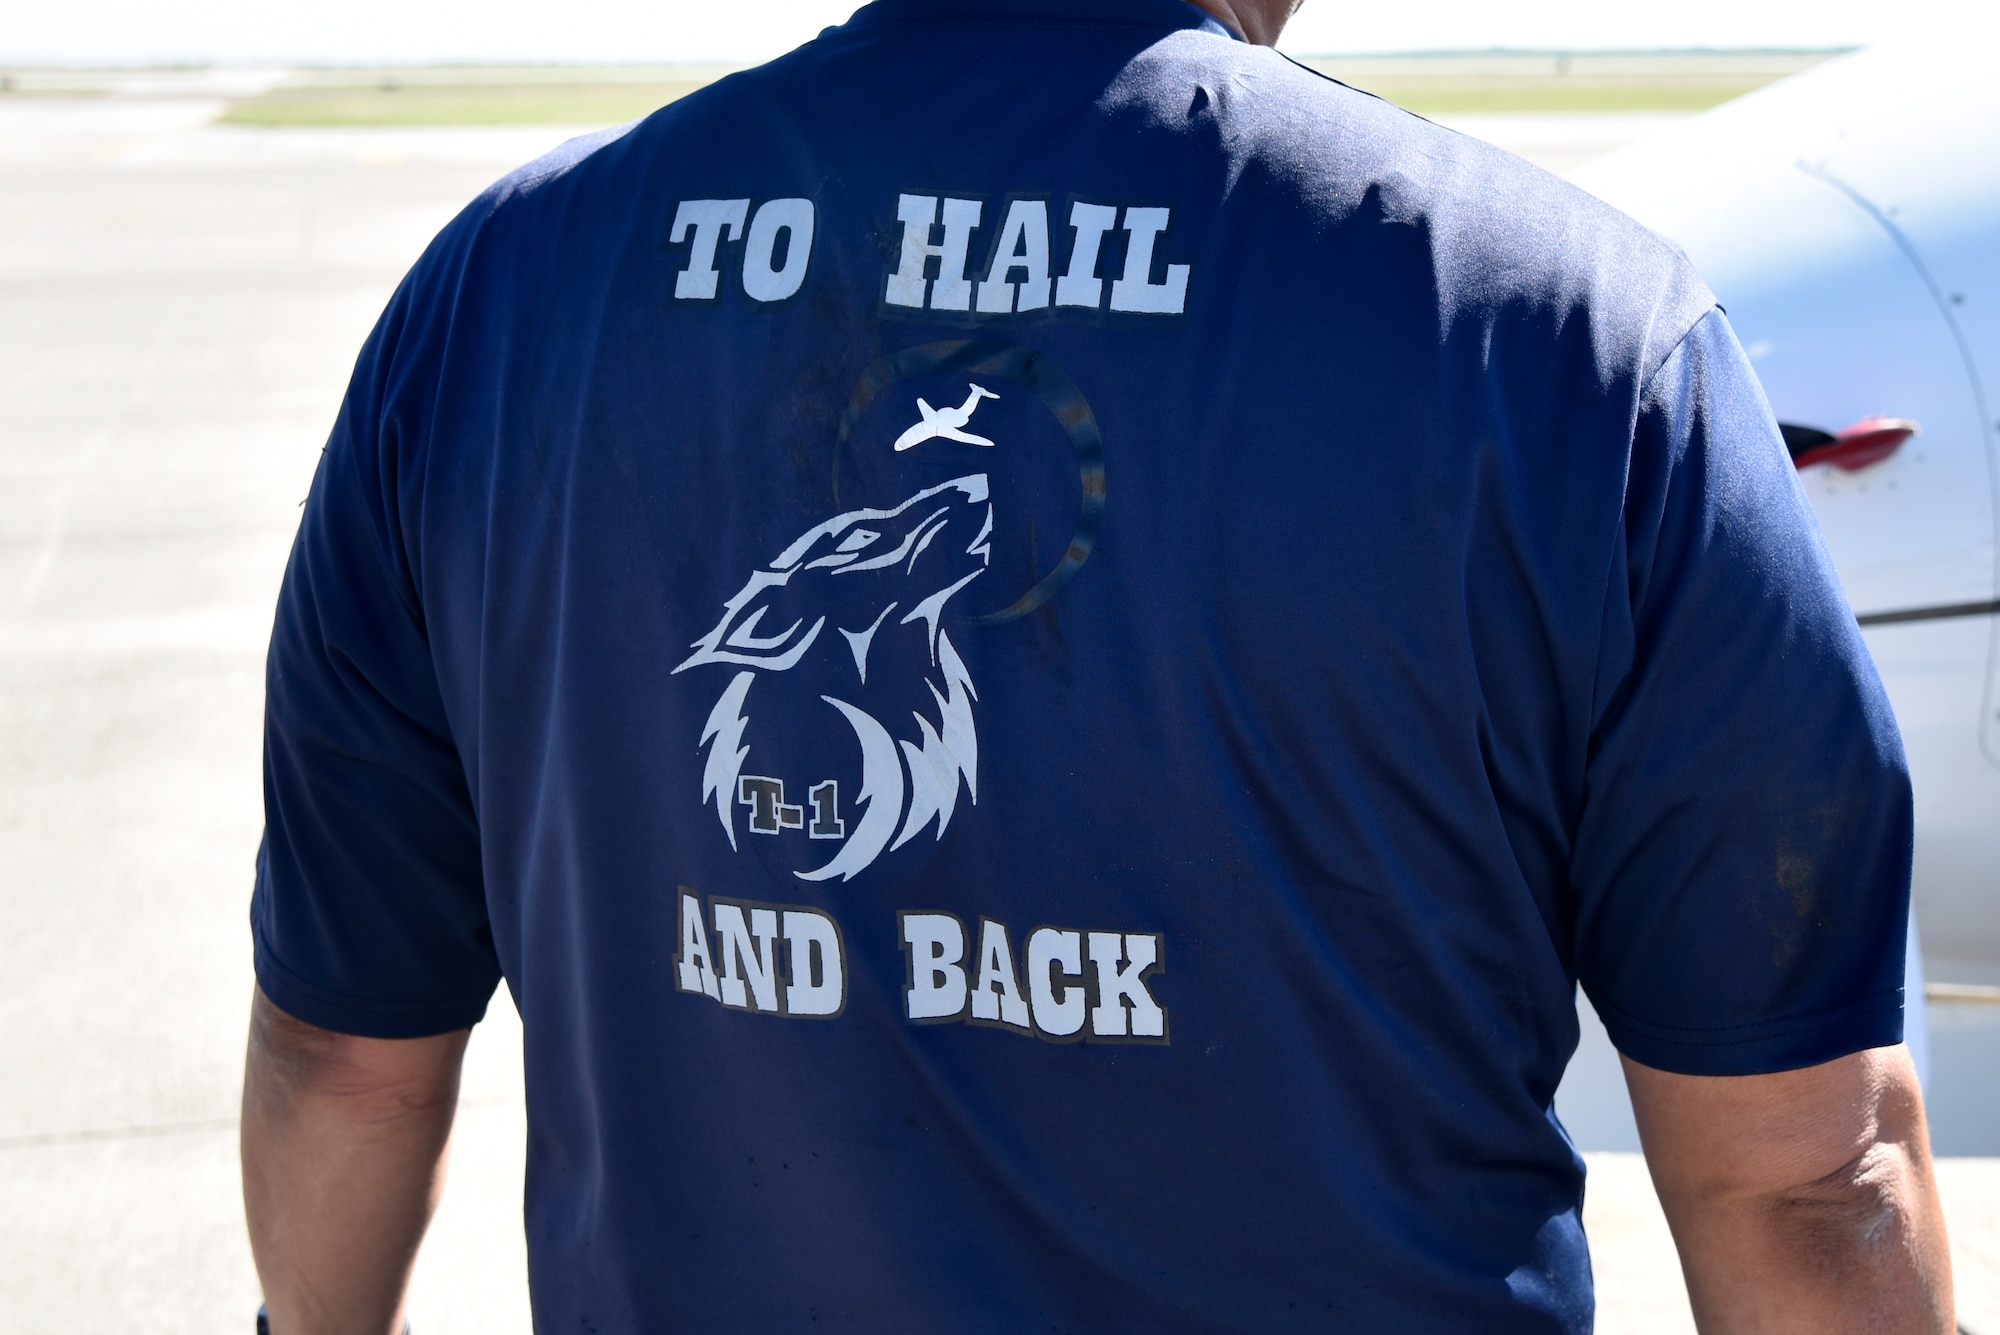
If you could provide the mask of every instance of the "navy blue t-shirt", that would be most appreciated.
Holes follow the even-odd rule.
[[[1624,1053],[1666,1071],[1731,1075],[1797,1067],[1898,1040],[1911,812],[1894,725],[1751,371],[1706,289],[1670,246],[1547,174],[1241,42],[1176,0],[882,0],[800,50],[509,175],[447,228],[400,289],[364,351],[314,485],[285,582],[269,662],[266,839],[253,911],[258,979],[277,1005],[316,1026],[392,1038],[470,1026],[504,977],[524,1019],[529,1116],[527,1226],[537,1328],[546,1331],[1585,1331],[1592,1315],[1580,1162],[1551,1111],[1583,984]]]

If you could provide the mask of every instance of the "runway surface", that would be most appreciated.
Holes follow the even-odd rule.
[[[313,467],[359,343],[398,278],[436,228],[495,175],[566,138],[565,129],[270,131],[210,126],[223,103],[200,96],[18,100],[0,106],[0,880],[0,1332],[246,1330],[258,1297],[240,1219],[235,1142],[244,1013],[251,986],[245,912],[258,833],[261,660],[275,588]],[[473,1042],[449,1191],[418,1271],[413,1317],[420,1335],[503,1335],[528,1328],[519,1208],[523,1136],[518,1027],[503,996]],[[1603,1331],[1691,1331],[1670,1242],[1635,1155],[1594,1154],[1588,1222],[1598,1254]],[[2000,1160],[1945,1164],[1967,1329],[2000,1335]],[[1564,169],[1646,127],[1647,117],[1518,118],[1465,124]]]

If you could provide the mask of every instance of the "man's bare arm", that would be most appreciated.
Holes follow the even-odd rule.
[[[399,1330],[413,1260],[440,1193],[467,1031],[413,1040],[365,1039],[318,1029],[282,1013],[259,989],[253,999],[242,1118],[241,1146],[245,1202],[253,1253],[275,1335],[388,1335]]]
[[[1955,1329],[1948,1250],[1933,1174],[1919,1086],[1904,1048],[1872,1049],[1804,1070],[1745,1077],[1695,1077],[1670,1074],[1626,1060],[1625,1070],[1650,1170],[1678,1247],[1698,1328],[1706,1335],[1799,1332],[1803,1335],[1890,1332],[1900,1335],[1949,1335]]]

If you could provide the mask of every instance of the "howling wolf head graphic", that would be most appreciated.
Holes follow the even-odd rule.
[[[947,602],[988,568],[993,518],[985,473],[962,476],[917,492],[889,509],[851,509],[802,533],[726,601],[722,617],[673,673],[714,663],[739,667],[708,715],[699,746],[706,751],[701,798],[712,802],[733,848],[737,846],[736,807],[752,805],[752,785],[773,782],[746,772],[750,696],[759,675],[784,673],[810,663],[816,683],[839,679],[851,664],[854,688],[867,683],[871,654],[921,654],[929,699],[912,700],[910,736],[896,737],[897,719],[882,720],[833,693],[819,697],[848,724],[860,746],[863,779],[854,800],[867,808],[852,829],[830,815],[813,825],[814,838],[843,837],[838,853],[816,869],[794,873],[805,880],[848,879],[871,864],[886,848],[901,847],[934,822],[940,839],[951,820],[961,782],[977,801],[977,745],[973,683],[939,620]],[[794,829],[803,825],[802,808],[777,806],[779,822]],[[774,834],[778,824],[757,825],[753,807],[752,829]]]

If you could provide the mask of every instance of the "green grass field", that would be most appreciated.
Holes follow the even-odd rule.
[[[1422,114],[1697,111],[1718,105],[1827,59],[1833,51],[1665,52],[1584,53],[1486,52],[1307,58],[1303,63]]]
[[[1697,78],[1596,76],[1538,77],[1419,77],[1347,78],[1342,80],[1421,114],[1667,111],[1699,111],[1718,105],[1771,82],[1778,76],[1726,76]]]
[[[1422,114],[1536,112],[1698,111],[1721,103],[1828,58],[1829,51],[1647,52],[1578,54],[1502,52],[1307,58],[1304,63]],[[228,123],[269,127],[614,124],[637,118],[729,72],[726,66],[679,65],[607,67],[439,67],[361,70],[302,70],[266,94],[234,102],[223,118]]]
[[[580,125],[617,124],[636,119],[705,85],[707,80],[589,82],[581,79],[574,82],[539,82],[519,84],[378,84],[366,86],[279,87],[264,95],[233,104],[222,118],[227,123],[273,127],[318,126],[392,126],[567,124]]]

